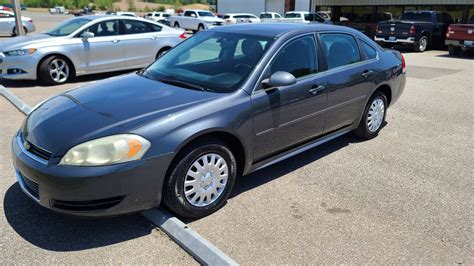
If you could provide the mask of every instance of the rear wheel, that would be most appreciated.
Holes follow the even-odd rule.
[[[364,114],[360,122],[358,127],[355,131],[356,135],[364,139],[371,139],[377,136],[383,125],[385,121],[387,106],[387,99],[385,95],[380,92],[376,92],[371,98],[368,103],[365,109]]]
[[[232,153],[225,143],[218,140],[208,139],[191,145],[182,152],[176,163],[171,166],[172,168],[164,184],[163,191],[163,203],[174,212],[182,217],[191,218],[199,218],[210,214],[221,208],[225,203],[230,194],[235,181],[237,170],[236,161]]]
[[[204,26],[201,24],[199,24],[197,32],[198,30],[198,32],[201,31],[205,30]]]
[[[43,60],[39,66],[38,75],[41,80],[45,83],[49,85],[57,85],[62,84],[68,81],[73,75],[73,68],[65,58],[61,56],[50,56]]]
[[[461,48],[457,46],[451,45],[449,45],[448,50],[450,56],[456,56],[460,54],[461,52]]]
[[[175,22],[174,27],[176,28],[180,28],[180,24],[177,22]]]
[[[427,36],[423,36],[417,41],[419,42],[415,42],[414,46],[414,50],[417,52],[424,52],[427,48],[429,44]]]
[[[163,48],[157,53],[156,58],[157,59],[164,55],[166,53],[170,50],[170,47],[165,47]]]

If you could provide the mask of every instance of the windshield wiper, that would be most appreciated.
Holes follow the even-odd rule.
[[[191,83],[188,83],[186,82],[173,79],[159,79],[160,82],[168,84],[191,89],[195,90],[204,91],[205,91],[205,88],[202,87]]]

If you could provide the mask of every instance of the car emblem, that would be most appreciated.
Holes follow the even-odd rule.
[[[390,29],[391,31],[395,31],[395,27],[391,27]]]
[[[25,141],[24,140],[23,145],[26,150],[29,150],[31,146],[27,141]]]

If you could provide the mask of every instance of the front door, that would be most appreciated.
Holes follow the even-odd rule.
[[[75,40],[78,44],[77,52],[81,61],[79,65],[79,71],[83,71],[86,73],[90,73],[106,71],[120,69],[124,67],[124,47],[120,40],[118,24],[118,20],[109,20],[96,23],[84,31],[94,33],[94,37],[86,40],[82,40],[79,34]]]
[[[325,111],[327,103],[327,96],[323,89],[326,84],[326,78],[319,73],[320,67],[318,59],[318,51],[314,34],[300,37],[291,41],[280,50],[263,75],[263,79],[267,78],[277,71],[284,71],[293,74],[297,79],[297,83],[290,86],[264,90],[260,87],[252,94],[252,104],[254,120],[254,159],[258,161],[266,158],[315,138],[323,132]]]

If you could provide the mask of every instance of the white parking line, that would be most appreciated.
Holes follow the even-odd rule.
[[[184,223],[161,208],[146,210],[141,213],[143,215],[167,234],[179,245],[199,262],[205,265],[238,265],[238,263],[236,262],[208,241],[201,237],[198,233],[191,229]],[[0,95],[2,95],[9,101],[19,110],[26,115],[31,111],[31,107],[6,88],[0,85]]]
[[[15,95],[6,88],[4,86],[0,85],[0,95],[2,95],[9,101],[20,111],[26,115],[30,113],[31,109],[32,108]]]

